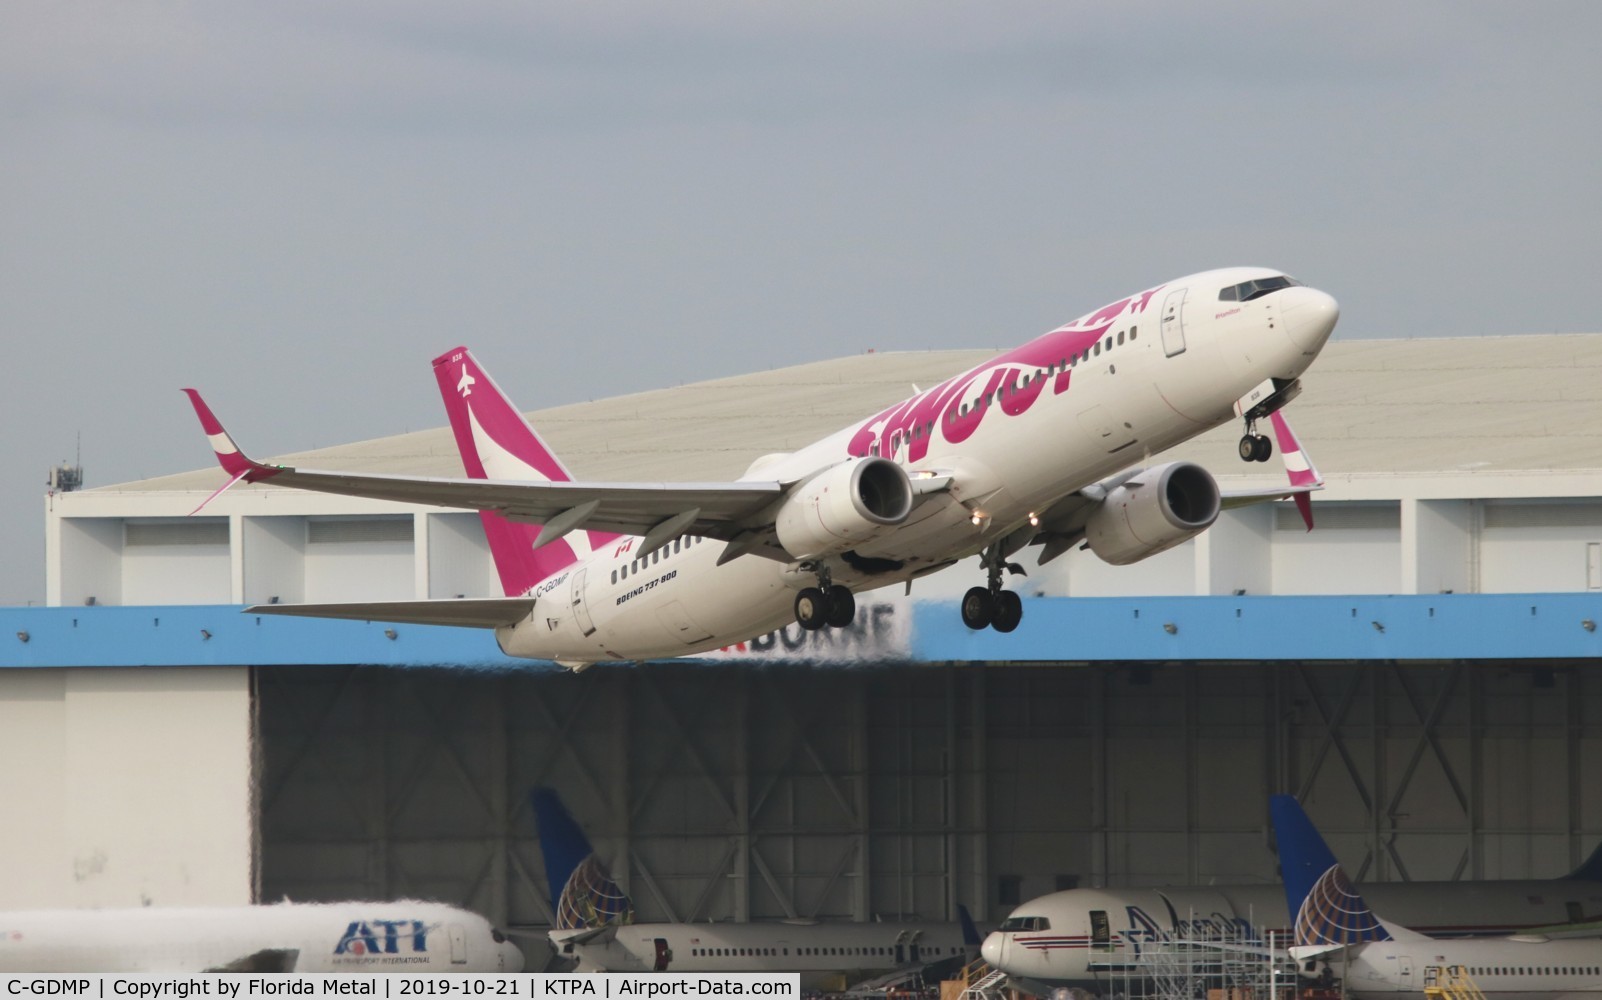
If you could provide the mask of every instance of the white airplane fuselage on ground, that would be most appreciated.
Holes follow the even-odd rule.
[[[550,937],[559,955],[575,959],[577,972],[704,972],[709,973],[794,972],[800,974],[803,988],[838,988],[899,969],[916,970],[933,963],[963,957],[965,949],[960,927],[955,924],[908,924],[891,921],[882,923],[809,923],[639,924],[621,926],[603,940],[567,944],[568,939],[583,939],[589,931],[552,931]]]
[[[187,973],[200,971],[490,973],[521,971],[522,953],[481,916],[440,903],[400,901],[191,908],[24,911],[0,913],[0,971],[36,973],[79,972]]]
[[[1510,938],[1375,942],[1352,946],[1346,953],[1332,953],[1327,961],[1343,983],[1346,994],[1363,1000],[1381,1000],[1401,994],[1421,995],[1426,987],[1438,986],[1452,968],[1463,971],[1485,997],[1495,1000],[1585,1000],[1602,996],[1602,937],[1551,940],[1536,935]]]
[[[857,556],[901,564],[869,574],[840,559],[829,560],[834,583],[860,591],[895,584],[977,553],[1049,509],[1054,503],[1156,453],[1236,418],[1235,403],[1266,380],[1296,380],[1317,357],[1339,316],[1334,300],[1325,293],[1298,284],[1251,301],[1220,301],[1219,291],[1277,273],[1257,268],[1233,268],[1191,275],[1113,304],[795,452],[757,461],[745,478],[796,482],[857,455],[883,456],[903,466],[914,483],[950,476],[949,487],[924,495],[907,520],[853,547]],[[767,558],[742,557],[718,566],[722,542],[690,537],[639,561],[632,537],[611,542],[533,588],[543,599],[529,619],[496,631],[501,646],[509,655],[577,662],[681,655],[727,646],[793,622],[796,591],[811,584],[814,574]]]
[[[983,943],[982,954],[990,964],[1014,977],[1045,985],[1107,990],[1124,981],[1138,965],[1142,949],[1151,944],[1177,940],[1216,939],[1278,929],[1283,936],[1288,925],[1284,889],[1276,884],[1075,889],[1049,894],[1019,905]],[[1504,935],[1573,920],[1576,914],[1602,914],[1602,885],[1578,872],[1564,879],[1486,881],[1377,883],[1361,887],[1366,897],[1404,923],[1442,939],[1436,943],[1445,948],[1459,938]]]

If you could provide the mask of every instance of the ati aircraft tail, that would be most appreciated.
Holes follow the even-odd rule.
[[[554,790],[538,786],[531,791],[530,796],[550,890],[555,930],[595,930],[633,923],[635,915],[631,900],[620,888]]]
[[[465,347],[456,347],[433,360],[433,368],[467,476],[471,479],[546,482],[568,482],[573,477],[532,427]],[[618,536],[603,532],[562,530],[560,514],[544,527],[510,521],[497,511],[480,510],[480,519],[506,596],[518,596]]]
[[[1293,955],[1300,959],[1347,946],[1376,941],[1424,940],[1424,936],[1380,919],[1361,896],[1293,795],[1276,795],[1270,803],[1283,880],[1294,937]]]

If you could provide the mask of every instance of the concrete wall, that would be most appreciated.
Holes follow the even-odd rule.
[[[1486,499],[1428,495],[1402,480],[1387,479],[1358,489],[1331,484],[1330,496],[1314,501],[1315,531],[1308,532],[1293,505],[1280,503],[1225,510],[1211,529],[1179,547],[1127,567],[1111,566],[1077,548],[1043,567],[1036,564],[1037,547],[1016,555],[1028,576],[1009,576],[1008,585],[1029,596],[1189,596],[1576,592],[1602,589],[1602,497],[1543,495]],[[324,601],[500,596],[500,585],[476,515],[349,499],[256,491],[218,498],[231,529],[228,544],[135,544],[132,532],[184,521],[160,515],[197,501],[185,494],[72,494],[58,499],[47,521],[47,601],[52,604],[155,604]],[[985,578],[975,558],[916,582],[913,593],[922,600],[954,599]]]
[[[0,851],[6,875],[0,879],[0,909],[249,903],[253,892],[254,826],[251,756],[252,710],[248,667],[170,669],[17,669],[0,671],[0,798],[7,820],[0,824]]]

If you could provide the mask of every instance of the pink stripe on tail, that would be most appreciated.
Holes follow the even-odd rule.
[[[554,482],[571,481],[569,472],[466,348],[457,347],[435,358],[433,367],[466,474],[469,478],[511,481]],[[600,532],[575,531],[558,541],[534,549],[540,530],[538,525],[511,522],[495,511],[480,511],[480,518],[506,596],[519,596],[619,536]]]

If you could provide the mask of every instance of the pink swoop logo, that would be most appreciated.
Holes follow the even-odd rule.
[[[1065,360],[1090,350],[1121,318],[1141,314],[1162,285],[1108,305],[967,372],[877,414],[862,425],[848,444],[848,454],[894,456],[904,448],[907,460],[917,462],[926,456],[932,435],[938,431],[948,443],[959,443],[969,438],[993,408],[1010,417],[1027,411],[1051,383],[1053,396],[1068,390],[1073,371],[1062,367]],[[1056,373],[1050,378],[1044,376],[1048,368]]]

